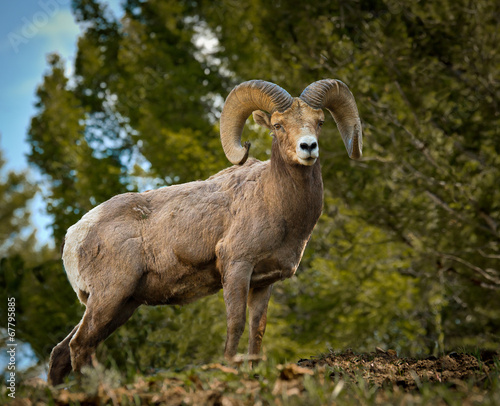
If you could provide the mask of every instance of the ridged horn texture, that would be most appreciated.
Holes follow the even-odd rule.
[[[245,142],[244,146],[241,145],[241,137],[243,128],[246,120],[253,111],[258,110],[264,110],[271,114],[277,111],[283,112],[292,105],[293,99],[288,92],[279,86],[270,82],[259,80],[251,80],[240,84],[233,89],[226,99],[220,119],[220,130],[222,146],[226,156],[231,163],[241,165],[247,160],[250,146],[250,142]]]
[[[346,84],[341,81],[333,79],[326,79],[314,82],[305,88],[300,97],[304,101],[310,106],[317,109],[322,108],[326,108],[332,115],[336,123],[350,158],[357,159],[361,157],[363,141],[362,138],[362,129],[358,111],[354,97]]]

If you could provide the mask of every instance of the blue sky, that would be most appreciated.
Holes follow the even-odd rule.
[[[26,155],[29,150],[26,137],[31,118],[35,112],[34,104],[36,88],[41,82],[47,68],[46,55],[57,51],[67,63],[67,72],[71,74],[80,29],[73,19],[70,0],[23,0],[22,2],[4,1],[0,6],[0,146],[7,161],[6,166],[8,170],[28,170]],[[32,204],[33,220],[38,230],[38,237],[44,242],[48,242],[50,233],[47,229],[48,219],[44,214],[42,201],[39,196]],[[120,15],[120,0],[100,1],[108,4],[116,15]],[[39,176],[33,167],[29,169],[31,179],[36,180]]]

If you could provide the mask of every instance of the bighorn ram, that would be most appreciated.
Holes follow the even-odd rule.
[[[185,304],[223,289],[227,315],[227,336],[224,356],[231,361],[236,354],[238,343],[245,327],[247,304],[249,308],[249,355],[259,354],[265,328],[267,308],[273,283],[294,275],[314,227],[322,211],[323,187],[319,159],[318,139],[324,119],[323,108],[327,108],[334,117],[350,157],[359,159],[362,149],[361,124],[353,95],[342,81],[328,79],[311,83],[297,99],[276,84],[258,80],[245,82],[234,88],[227,98],[220,119],[222,146],[227,157],[234,165],[205,180],[167,187],[141,193],[127,193],[116,196],[92,209],[67,231],[63,253],[63,262],[69,280],[86,310],[81,322],[52,350],[48,377],[51,384],[60,384],[71,369],[78,371],[88,363],[98,344],[129,319],[139,305]],[[253,111],[255,122],[273,131],[271,159],[265,162],[247,158],[250,144],[241,145],[241,133],[246,120]]]

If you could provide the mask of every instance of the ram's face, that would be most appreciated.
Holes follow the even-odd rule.
[[[296,98],[291,107],[281,113],[277,111],[270,116],[260,111],[254,113],[254,118],[258,124],[262,125],[270,129],[275,137],[284,156],[289,163],[307,166],[313,166],[319,157],[319,136],[324,119],[324,115],[322,109],[314,109],[301,100]]]

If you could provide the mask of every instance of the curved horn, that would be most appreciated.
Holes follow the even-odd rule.
[[[305,89],[299,97],[303,100],[310,106],[317,109],[322,108],[326,108],[334,118],[347,150],[349,157],[356,160],[362,156],[362,143],[363,145],[361,124],[357,107],[353,96],[346,84],[338,80],[330,79],[315,81]]]
[[[252,80],[243,83],[234,88],[228,96],[222,111],[220,119],[220,128],[221,140],[224,152],[231,163],[242,165],[247,159],[250,146],[250,142],[245,142],[244,146],[241,145],[241,135],[246,120],[253,111],[258,110],[264,110],[271,114],[276,111],[284,111],[290,107],[293,102],[293,99],[288,92],[277,85],[270,82],[259,80]]]

